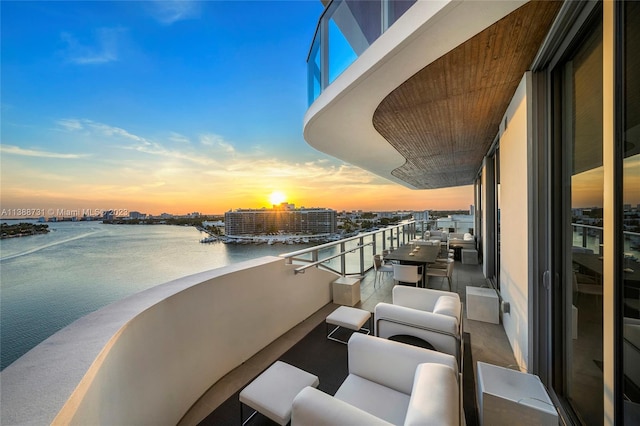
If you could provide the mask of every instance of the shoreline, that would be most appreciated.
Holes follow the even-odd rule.
[[[287,245],[320,243],[339,240],[343,237],[338,234],[306,234],[302,235],[288,234],[282,234],[278,235],[249,235],[227,236],[223,235],[217,236],[213,235],[209,237],[202,239],[200,243],[222,242],[226,244],[253,244],[255,245],[266,244],[270,245],[279,244]]]
[[[48,225],[44,224],[36,224],[24,222],[19,223],[10,225],[4,222],[0,226],[0,239],[4,239],[24,237],[36,235],[40,235],[49,233]]]

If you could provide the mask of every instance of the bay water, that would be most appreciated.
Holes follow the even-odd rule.
[[[48,337],[83,316],[113,302],[143,290],[181,277],[250,259],[289,252],[311,246],[303,245],[243,245],[216,243],[205,244],[198,242],[208,235],[189,226],[155,225],[111,225],[95,222],[66,222],[48,223],[50,232],[46,234],[0,240],[0,371]],[[4,221],[9,224],[29,221]]]

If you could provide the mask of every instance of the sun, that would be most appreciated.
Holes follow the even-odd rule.
[[[274,205],[279,205],[286,201],[286,196],[283,192],[279,191],[275,191],[270,194],[269,199],[271,204]]]

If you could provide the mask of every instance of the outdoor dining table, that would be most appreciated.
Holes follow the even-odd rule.
[[[426,286],[426,272],[427,264],[431,263],[435,263],[437,257],[440,251],[440,246],[418,245],[419,250],[413,251],[414,247],[410,244],[406,244],[385,255],[384,260],[398,261],[400,264],[411,265],[423,265],[423,274],[422,272],[423,287]]]

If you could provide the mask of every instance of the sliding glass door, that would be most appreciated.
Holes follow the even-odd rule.
[[[604,415],[603,392],[603,250],[608,241],[603,241],[604,193],[603,144],[603,59],[602,14],[597,10],[584,24],[558,64],[552,71],[554,132],[553,145],[554,167],[552,182],[552,227],[554,234],[551,243],[555,281],[551,302],[553,307],[552,330],[554,347],[553,366],[553,388],[557,395],[570,407],[570,411],[584,424],[601,424]]]
[[[552,36],[554,46],[534,69],[534,94],[543,106],[535,117],[538,132],[534,154],[539,167],[535,182],[541,189],[537,199],[541,206],[536,224],[540,227],[534,286],[539,304],[534,322],[537,332],[536,371],[547,385],[565,423],[594,425],[609,424],[640,424],[640,54],[640,2],[617,1],[613,2],[565,2],[561,19]]]
[[[620,97],[621,101],[619,114],[621,119],[619,138],[621,142],[619,151],[621,166],[622,191],[618,198],[619,206],[618,225],[619,238],[618,257],[622,271],[619,275],[622,288],[619,294],[622,300],[619,301],[622,327],[622,341],[618,344],[622,354],[621,382],[624,399],[623,405],[625,424],[640,424],[640,54],[640,2],[625,2],[621,4],[622,43],[621,58],[623,64],[620,77],[622,81]]]

